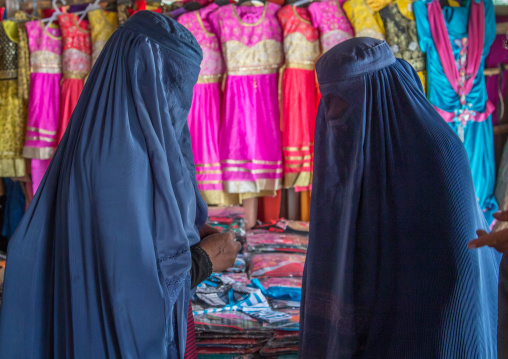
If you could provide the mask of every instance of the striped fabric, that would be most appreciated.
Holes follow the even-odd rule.
[[[187,328],[187,334],[186,347],[185,352],[184,359],[197,359],[196,337],[195,334],[195,325],[193,316],[192,311],[192,305],[189,301],[189,310]]]

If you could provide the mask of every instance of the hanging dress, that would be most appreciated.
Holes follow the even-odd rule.
[[[424,89],[426,89],[425,57],[418,44],[416,24],[412,8],[413,0],[396,0],[395,2],[379,11],[379,14],[383,22],[386,34],[386,40],[390,46],[396,58],[400,58],[408,61],[418,74],[422,83]]]
[[[16,23],[13,21],[6,20],[1,22],[0,27],[0,95],[1,99],[0,104],[0,177],[22,177],[26,175],[25,162],[22,156],[23,143],[25,138],[26,122],[26,109],[23,101],[21,101],[18,95],[18,62],[17,58],[18,46],[18,32]]]
[[[77,103],[84,86],[84,81],[91,69],[91,41],[88,21],[81,21],[78,25],[78,20],[76,14],[65,14],[59,16],[58,20],[61,28],[63,39],[63,56],[62,60],[63,68],[63,78],[61,93],[61,106],[60,121],[58,133],[58,142],[62,139],[71,116]]]
[[[209,17],[220,40],[227,67],[227,75],[224,104],[224,113],[219,138],[219,147],[223,176],[223,189],[229,193],[239,193],[243,198],[266,195],[281,188],[282,180],[282,171],[280,118],[278,98],[278,73],[283,62],[282,33],[276,14],[280,7],[268,2],[262,7],[253,7],[230,5],[223,6]]]
[[[383,24],[379,15],[379,13],[373,11],[367,4],[365,0],[347,0],[343,6],[344,11],[349,19],[354,29],[356,37],[368,37],[385,40]]]
[[[23,150],[24,157],[32,159],[31,165],[33,193],[35,193],[49,164],[58,142],[57,135],[60,117],[60,105],[62,70],[62,42],[60,28],[47,27],[42,21],[31,21],[26,24],[30,53],[31,77],[27,128],[25,146]]]
[[[308,9],[310,13],[314,27],[319,30],[322,54],[324,53],[336,45],[350,38],[354,37],[354,31],[348,19],[344,13],[338,0],[323,0],[325,1],[314,2],[309,5]]]
[[[195,162],[198,187],[202,196],[209,205],[230,204],[235,201],[236,195],[230,196],[224,193],[222,183],[222,174],[219,153],[219,131],[221,119],[221,85],[225,71],[225,65],[221,52],[219,40],[213,32],[208,18],[211,12],[215,11],[219,6],[214,3],[202,9],[184,14],[178,18],[178,22],[186,27],[196,38],[203,52],[203,60],[201,64],[201,69],[198,81],[193,90],[193,102],[187,119],[191,135],[193,153]]]
[[[114,32],[118,28],[117,13],[115,12],[107,12],[101,9],[97,9],[89,12],[88,17],[90,24],[91,31],[92,51],[92,66],[94,65],[102,50],[108,40]]]
[[[427,57],[428,99],[444,119],[457,133],[464,143],[470,162],[475,187],[480,206],[484,211],[489,224],[493,221],[492,214],[498,209],[493,195],[495,182],[495,165],[491,114],[495,108],[488,99],[485,85],[484,62],[496,34],[494,12],[492,0],[474,0],[461,7],[447,7],[442,10],[439,1],[426,0],[414,3],[414,7],[420,47]]]
[[[285,67],[282,78],[282,145],[284,160],[284,187],[289,188],[293,187],[298,191],[310,189],[312,181],[312,163],[314,140],[314,126],[316,110],[316,86],[314,64],[320,53],[319,40],[319,34],[312,24],[310,15],[307,9],[286,5],[277,14],[283,31],[284,39]]]

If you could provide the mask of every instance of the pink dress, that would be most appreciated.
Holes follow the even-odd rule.
[[[57,136],[60,114],[60,86],[62,75],[61,57],[62,53],[62,42],[60,28],[50,28],[46,29],[44,24],[38,20],[25,23],[27,29],[30,54],[31,76],[27,130],[25,144],[23,152],[23,157],[32,159],[31,164],[33,191],[35,193],[46,170],[57,145]]]
[[[311,15],[313,25],[319,30],[322,52],[324,53],[336,45],[350,38],[354,37],[354,31],[347,17],[344,13],[338,0],[325,0],[323,1],[313,2],[308,8]]]
[[[280,6],[267,2],[264,7],[253,7],[230,5],[223,6],[210,17],[220,40],[227,67],[228,74],[225,92],[223,121],[220,129],[219,144],[223,176],[224,191],[231,193],[259,193],[263,191],[273,191],[281,188],[282,180],[282,168],[280,118],[278,99],[278,72],[283,63],[282,32],[276,14]]]
[[[203,59],[198,81],[193,90],[193,102],[188,117],[188,123],[190,131],[197,178],[198,187],[203,197],[208,204],[222,204],[223,191],[222,180],[222,174],[220,162],[218,141],[221,116],[221,84],[225,69],[218,38],[212,31],[208,18],[209,14],[219,6],[212,4],[197,11],[186,13],[178,18],[178,22],[185,26],[196,38],[203,52]]]

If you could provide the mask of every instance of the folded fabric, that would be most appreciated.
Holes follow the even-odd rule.
[[[248,232],[246,238],[247,246],[247,250],[252,253],[275,252],[289,252],[306,253],[308,244],[308,235],[305,236],[293,234],[269,232],[264,230],[253,230],[255,231]]]
[[[256,254],[252,256],[250,270],[251,277],[302,277],[305,260],[305,255],[297,254],[273,253],[269,253],[265,254]]]
[[[194,315],[220,312],[225,311],[242,311],[246,313],[267,310],[271,310],[266,298],[259,288],[248,287],[243,283],[238,282],[228,277],[214,274],[210,278],[206,280],[197,287],[193,303]]]
[[[197,334],[201,331],[224,333],[235,333],[253,332],[257,333],[265,331],[271,331],[271,329],[263,326],[260,322],[246,314],[236,311],[238,312],[225,312],[201,314],[195,314],[194,317],[196,332]]]
[[[301,288],[281,286],[276,286],[265,288],[260,282],[257,278],[253,278],[251,284],[252,282],[251,286],[260,289],[263,295],[270,298],[279,300],[283,300],[300,301],[302,292]]]

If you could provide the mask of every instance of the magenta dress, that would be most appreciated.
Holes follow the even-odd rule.
[[[308,8],[311,15],[313,26],[319,30],[322,52],[324,53],[336,45],[350,38],[354,37],[354,31],[347,17],[342,10],[341,5],[338,0],[325,0],[311,3]]]
[[[31,76],[27,130],[25,144],[23,151],[24,157],[32,159],[31,164],[33,191],[35,193],[49,164],[51,158],[57,146],[58,141],[57,136],[60,113],[60,87],[62,76],[62,42],[60,28],[50,28],[46,29],[44,24],[39,21],[26,22],[30,54]]]
[[[222,175],[218,142],[221,117],[221,84],[225,69],[218,38],[212,31],[211,25],[208,20],[209,14],[219,7],[215,3],[196,11],[187,13],[178,17],[178,22],[185,26],[194,36],[198,42],[203,52],[203,59],[198,81],[193,90],[193,101],[188,117],[188,123],[191,135],[198,187],[203,197],[208,204],[224,204],[224,195],[222,183]]]
[[[278,98],[278,72],[283,63],[282,32],[276,14],[280,6],[267,2],[264,7],[252,7],[228,5],[222,7],[210,16],[215,30],[220,40],[227,67],[227,78],[224,102],[224,113],[220,131],[219,144],[224,190],[229,193],[260,193],[264,191],[274,191],[281,188],[282,180],[282,159],[280,117]]]
[[[504,99],[506,92],[506,84],[508,71],[504,71],[501,75],[486,76],[486,82],[487,92],[489,100],[496,106],[496,110],[492,114],[492,119],[493,125],[497,125],[499,122],[498,113],[499,109],[500,91]],[[497,68],[501,63],[508,64],[508,50],[504,48],[505,35],[498,35],[491,46],[490,51],[485,61],[485,68]],[[497,23],[508,21],[508,17],[497,17],[496,20]],[[502,76],[501,82],[500,80],[500,76]]]

